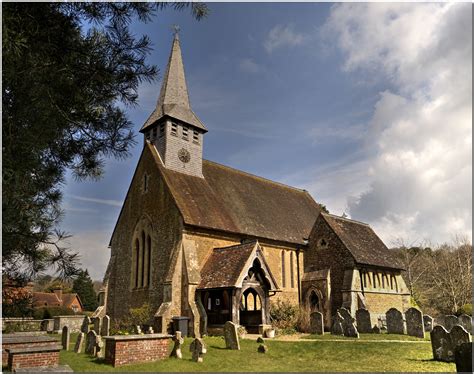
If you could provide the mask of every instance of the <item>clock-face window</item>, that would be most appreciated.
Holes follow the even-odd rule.
[[[187,163],[190,161],[191,157],[190,152],[183,148],[178,151],[178,156],[179,160],[183,162],[183,163]]]

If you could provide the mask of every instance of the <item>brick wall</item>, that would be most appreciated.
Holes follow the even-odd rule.
[[[43,347],[48,346],[54,346],[58,344],[58,341],[54,339],[49,337],[35,336],[14,336],[12,339],[12,335],[3,335],[2,340],[2,366],[6,366],[8,363],[8,353],[6,349],[19,348]]]
[[[169,336],[157,336],[160,334],[154,334],[150,335],[145,335],[129,336],[125,337],[121,340],[122,337],[113,337],[105,339],[106,340],[105,349],[105,362],[114,366],[114,367],[126,365],[134,363],[139,363],[155,361],[167,358],[169,354],[169,344],[171,337]]]
[[[48,347],[43,347],[46,349],[42,352],[39,347],[36,352],[27,351],[28,347],[23,350],[26,352],[18,352],[21,350],[15,351],[14,349],[9,351],[8,362],[8,370],[13,371],[19,368],[47,367],[54,367],[59,365],[59,360],[60,356],[59,352],[60,348],[58,347],[54,350],[48,350],[47,352]]]

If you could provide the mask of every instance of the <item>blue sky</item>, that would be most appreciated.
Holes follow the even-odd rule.
[[[369,222],[389,246],[399,238],[409,242],[427,240],[436,243],[450,240],[455,233],[471,237],[471,206],[472,144],[466,139],[472,135],[471,78],[472,55],[470,26],[471,14],[469,4],[349,4],[335,5],[323,3],[210,3],[211,15],[200,22],[194,21],[188,12],[162,11],[148,24],[133,23],[132,28],[137,35],[148,34],[155,48],[149,58],[164,73],[172,41],[171,25],[180,24],[180,38],[192,108],[210,131],[205,135],[204,157],[242,170],[308,190],[317,201],[327,205],[331,212],[339,215],[344,212],[353,218]],[[97,182],[77,182],[68,177],[64,198],[65,216],[61,227],[75,236],[70,243],[82,254],[82,261],[95,279],[101,279],[110,254],[107,245],[141,151],[143,140],[138,131],[155,106],[162,80],[139,87],[140,106],[126,110],[135,127],[138,142],[132,151],[132,156],[124,161],[107,159],[104,178]]]

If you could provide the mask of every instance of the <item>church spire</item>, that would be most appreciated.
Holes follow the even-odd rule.
[[[140,131],[143,132],[149,127],[165,116],[172,117],[206,132],[207,130],[203,123],[197,117],[191,109],[185,75],[180,43],[178,31],[180,30],[175,25],[174,32],[174,38],[170,55],[156,107],[154,111],[147,120]]]

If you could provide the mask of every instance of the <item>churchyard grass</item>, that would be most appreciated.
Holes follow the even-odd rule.
[[[425,333],[425,338],[423,339],[411,336],[406,335],[394,334],[380,333],[382,334],[359,334],[359,339],[343,337],[344,336],[333,335],[329,333],[325,333],[324,335],[305,335],[301,336],[301,339],[331,340],[341,340],[350,341],[348,340],[357,341],[369,341],[373,340],[382,341],[389,341],[393,340],[400,341],[416,341],[420,342],[425,341],[430,341],[430,337],[429,333]]]
[[[265,355],[257,352],[258,343],[254,340],[246,339],[241,339],[241,351],[231,350],[226,350],[224,338],[218,337],[204,337],[208,349],[203,363],[192,362],[189,348],[192,338],[186,338],[183,347],[183,360],[171,358],[152,363],[131,365],[115,368],[104,363],[102,359],[96,359],[83,354],[77,354],[73,352],[73,345],[78,335],[74,333],[71,337],[71,351],[61,351],[61,364],[67,364],[75,371],[85,372],[120,371],[145,371],[156,372],[163,371],[174,372],[185,371],[189,372],[198,371],[292,371],[347,372],[364,371],[379,372],[383,371],[410,372],[455,372],[455,364],[432,361],[431,345],[418,338],[419,342],[408,343],[403,341],[386,343],[370,342],[364,341],[365,337],[355,342],[323,341],[329,338],[288,342],[273,340],[265,340],[269,350]],[[386,337],[399,337],[387,335]]]

